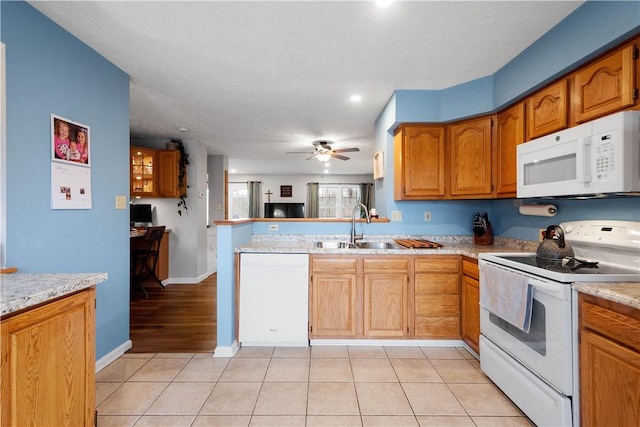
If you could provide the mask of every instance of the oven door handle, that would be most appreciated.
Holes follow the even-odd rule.
[[[562,300],[570,299],[563,296],[562,287],[572,285],[561,283],[551,283],[534,278],[530,277],[529,276],[528,283],[534,290],[540,291],[547,294]]]

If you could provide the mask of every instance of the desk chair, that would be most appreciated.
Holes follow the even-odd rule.
[[[164,286],[155,273],[161,241],[164,235],[165,230],[165,226],[160,226],[156,227],[148,227],[143,238],[143,243],[140,248],[131,250],[131,285],[138,285],[143,291],[147,299],[149,295],[143,285],[143,280],[151,276],[164,290]]]

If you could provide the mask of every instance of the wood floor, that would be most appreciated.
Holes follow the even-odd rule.
[[[139,353],[180,353],[213,352],[216,345],[216,295],[217,275],[213,274],[197,285],[186,285],[176,284],[168,285],[163,291],[157,283],[149,282],[145,287],[149,295],[148,299],[144,298],[143,292],[138,288],[132,290],[132,297],[130,305],[130,337],[134,346],[128,352]]]

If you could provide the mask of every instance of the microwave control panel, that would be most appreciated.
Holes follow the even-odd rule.
[[[594,135],[595,173],[594,180],[599,181],[607,181],[610,179],[614,178],[616,165],[616,147],[614,135],[610,132],[605,134]]]

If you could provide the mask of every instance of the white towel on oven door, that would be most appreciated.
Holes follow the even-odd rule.
[[[485,264],[480,272],[480,305],[484,307],[496,315],[524,332],[529,332],[532,306],[532,290],[529,284],[526,276],[517,273],[500,267],[489,264]]]

